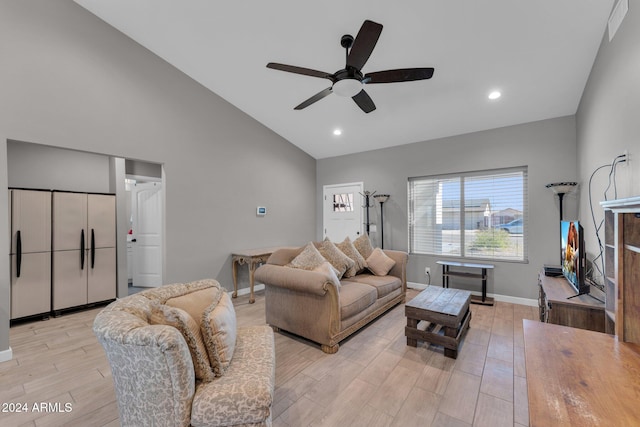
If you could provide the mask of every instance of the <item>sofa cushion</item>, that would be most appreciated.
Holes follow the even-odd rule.
[[[342,278],[345,272],[354,267],[354,261],[346,255],[332,242],[327,238],[317,246],[320,253],[338,272],[338,279]]]
[[[312,270],[319,266],[327,260],[320,254],[312,242],[309,242],[300,253],[289,263],[285,265],[289,267],[307,270]]]
[[[354,246],[362,256],[366,260],[371,254],[374,249],[367,234],[363,234],[353,241]]]
[[[209,358],[210,365],[217,377],[223,375],[228,368],[234,353],[236,342],[236,337],[237,321],[234,307],[230,297],[227,293],[223,293],[219,301],[210,305],[204,312],[201,327],[202,334]]]
[[[249,424],[264,425],[270,425],[271,413],[271,409],[275,380],[275,349],[272,329],[268,326],[262,325],[242,328],[238,328],[236,346],[233,360],[224,376],[217,378],[213,382],[197,384],[192,406],[191,417],[191,423],[193,427],[222,425],[244,425]]]
[[[362,283],[372,286],[377,289],[377,297],[381,298],[389,294],[402,286],[402,282],[398,277],[392,276],[378,276],[366,273],[363,273],[348,279],[351,281]]]
[[[339,290],[341,286],[340,280],[338,278],[338,271],[327,261],[321,265],[313,270],[311,271],[319,272],[324,274],[328,276],[331,281]]]
[[[375,303],[377,296],[377,292],[375,288],[366,284],[344,280],[340,290],[340,309],[341,319],[345,319],[363,311],[368,307]]]
[[[348,236],[341,242],[335,245],[349,258],[354,261],[354,265],[351,268],[347,269],[344,275],[345,278],[352,277],[354,276],[366,268],[367,266],[365,258],[360,254],[353,244]]]
[[[391,258],[386,255],[380,248],[376,248],[366,260],[368,268],[371,272],[378,276],[385,276],[392,269],[396,262]]]
[[[186,342],[190,352],[194,368],[196,379],[204,381],[212,381],[215,377],[214,373],[209,363],[207,352],[198,324],[187,312],[179,308],[169,306],[155,302],[151,302],[150,314],[148,320],[151,325],[167,325],[176,328],[182,335]]]

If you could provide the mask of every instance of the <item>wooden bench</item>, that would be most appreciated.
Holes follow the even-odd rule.
[[[459,345],[463,332],[468,329],[471,317],[470,305],[471,295],[470,291],[429,286],[414,298],[405,304],[405,314],[407,318],[407,325],[405,329],[405,335],[407,339],[407,345],[417,347],[417,340],[420,340],[443,346],[445,356],[456,359]],[[444,332],[443,336],[440,332]]]

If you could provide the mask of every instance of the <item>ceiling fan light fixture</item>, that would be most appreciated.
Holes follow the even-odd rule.
[[[332,92],[339,96],[344,97],[352,97],[359,93],[363,89],[361,81],[357,79],[351,78],[345,78],[334,83],[332,87]]]

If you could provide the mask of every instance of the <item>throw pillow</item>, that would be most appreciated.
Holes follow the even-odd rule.
[[[211,287],[167,299],[165,303],[166,305],[179,308],[187,312],[195,320],[199,327],[200,327],[205,309],[210,306],[213,302],[217,302],[224,291],[217,287]]]
[[[370,256],[373,251],[373,246],[372,246],[368,235],[364,234],[353,241],[354,246],[362,256],[365,260]]]
[[[294,258],[290,263],[286,264],[287,267],[290,267],[308,270],[312,270],[320,265],[326,261],[324,257],[320,253],[313,244],[312,242],[309,242],[304,248],[301,253]]]
[[[225,291],[217,304],[213,304],[207,308],[203,314],[203,321],[201,328],[211,367],[216,376],[222,376],[229,366],[235,349],[236,340],[237,324],[236,314],[233,304],[229,296]]]
[[[384,276],[393,268],[396,263],[393,259],[387,256],[380,248],[376,248],[366,260],[368,267],[368,269],[378,276]]]
[[[185,311],[179,308],[168,306],[153,301],[148,321],[151,325],[167,325],[176,328],[183,336],[189,349],[193,362],[196,379],[208,382],[213,380],[215,376],[209,363],[207,352],[200,329],[196,321]]]
[[[336,269],[327,261],[322,264],[314,269],[313,271],[322,273],[328,276],[330,280],[335,286],[335,287],[340,290],[341,284],[338,278]]]
[[[347,257],[354,261],[354,265],[345,272],[343,277],[347,278],[354,276],[367,267],[366,261],[364,257],[360,254],[353,244],[347,235],[343,242],[336,244],[337,248],[341,250]]]
[[[354,265],[354,261],[346,255],[332,242],[327,237],[320,245],[318,249],[320,253],[338,272],[338,280],[342,277],[347,270],[351,269]]]

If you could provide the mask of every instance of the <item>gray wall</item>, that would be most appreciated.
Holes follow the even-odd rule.
[[[575,180],[577,175],[575,123],[574,116],[542,121],[362,153],[317,160],[317,192],[322,195],[322,186],[344,182],[363,181],[367,190],[390,194],[390,198],[384,205],[384,226],[385,248],[408,250],[407,181],[410,177],[528,165],[529,218],[528,263],[492,262],[496,267],[488,285],[488,292],[508,296],[533,299],[537,298],[537,274],[544,264],[559,264],[559,223],[558,198],[544,186],[551,182]],[[411,254],[408,266],[408,281],[426,283],[424,268],[430,266],[432,273],[432,283],[441,284],[440,271],[435,263],[440,257]],[[568,218],[576,215],[576,198],[566,196],[563,214]],[[319,219],[316,236],[321,237],[322,207],[319,203],[316,211]],[[377,222],[379,204],[373,211],[373,221]],[[479,290],[479,285],[475,286],[470,282],[468,289]],[[378,238],[372,233],[375,242],[379,245]]]
[[[16,141],[7,141],[7,160],[8,181],[9,187],[73,191],[103,193],[108,193],[110,186],[109,157],[107,156]]]
[[[263,246],[302,244],[315,236],[315,160],[283,139],[100,20],[70,0],[33,0],[28,2],[6,1],[0,2],[0,47],[3,54],[0,80],[0,188],[7,188],[7,140],[17,140],[163,164],[166,180],[166,282],[185,281],[206,277],[216,277],[227,289],[231,289],[230,254],[233,250]],[[0,352],[8,348],[10,286],[8,256],[0,257]],[[0,199],[0,224],[8,224],[7,197]],[[7,226],[0,227],[0,247],[9,248]],[[255,207],[267,206],[269,215],[256,218]]]
[[[581,217],[585,219],[587,251],[590,260],[600,253],[591,216],[588,193],[588,184],[590,176],[600,166],[611,163],[614,157],[629,149],[631,159],[628,165],[621,165],[616,168],[617,198],[640,196],[640,0],[630,0],[629,10],[613,40],[609,43],[608,34],[605,34],[589,78],[576,116],[578,157],[579,161],[579,179],[581,183],[580,206]],[[592,194],[594,213],[597,225],[602,221],[603,212],[598,203],[605,199],[603,194],[608,184],[609,167],[596,172],[592,182]],[[615,199],[613,188],[608,193],[608,200]]]

